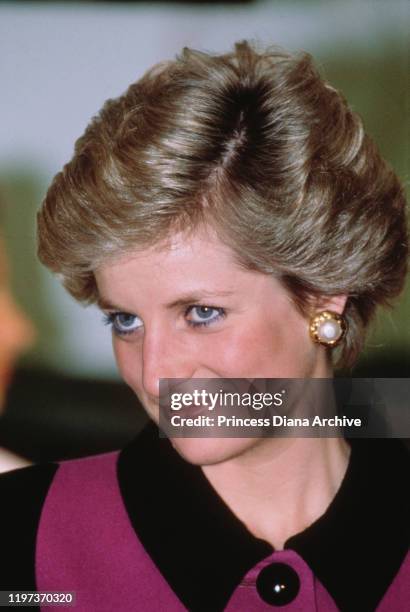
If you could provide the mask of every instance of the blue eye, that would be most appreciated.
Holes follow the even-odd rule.
[[[185,314],[188,324],[193,327],[206,326],[212,324],[221,318],[225,316],[225,312],[223,308],[201,305],[193,305],[188,308]]]
[[[117,313],[109,313],[104,316],[104,321],[106,325],[111,325],[114,332],[118,335],[126,335],[134,332],[142,326],[142,322],[140,318],[134,315],[127,313],[119,312]]]

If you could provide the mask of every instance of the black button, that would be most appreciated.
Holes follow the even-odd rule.
[[[288,604],[297,596],[300,588],[300,581],[298,575],[292,567],[284,563],[272,563],[261,570],[257,578],[256,585],[259,596],[267,603],[273,605],[280,606]]]

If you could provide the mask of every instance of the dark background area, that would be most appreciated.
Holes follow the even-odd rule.
[[[136,435],[146,422],[147,418],[134,393],[124,384],[113,382],[107,382],[77,379],[59,375],[54,372],[28,369],[17,370],[9,394],[5,413],[1,420],[0,435],[0,445],[5,447],[34,461],[43,461],[78,457],[117,449],[123,446]]]

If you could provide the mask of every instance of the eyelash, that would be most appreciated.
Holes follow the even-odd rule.
[[[197,304],[188,307],[185,311],[184,315],[185,317],[195,308],[207,308],[217,311],[218,315],[212,319],[206,321],[196,322],[186,319],[186,321],[191,327],[195,328],[208,326],[223,318],[226,316],[226,312],[223,308],[219,307]]]
[[[225,317],[226,313],[225,309],[220,307],[210,306],[202,304],[195,304],[189,306],[184,313],[185,318],[194,308],[208,308],[217,311],[218,315],[212,319],[199,322],[186,319],[187,324],[193,328],[206,327]],[[123,330],[121,331],[115,327],[115,320],[118,315],[126,313],[118,312],[111,312],[103,315],[103,324],[111,327],[116,335],[121,336],[126,336],[136,332],[136,328],[128,331]]]
[[[135,332],[135,330],[124,331],[124,330],[121,331],[115,327],[115,320],[118,315],[124,313],[118,312],[113,312],[111,313],[107,313],[103,315],[103,324],[111,327],[111,328],[117,336],[126,336],[131,334]]]

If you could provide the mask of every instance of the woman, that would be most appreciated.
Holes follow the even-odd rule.
[[[399,442],[390,440],[349,442],[342,438],[158,438],[159,379],[286,378],[331,378],[334,365],[353,365],[377,304],[387,304],[402,291],[406,270],[407,242],[403,190],[341,95],[320,78],[309,57],[271,48],[260,54],[244,41],[230,54],[217,57],[185,49],[178,60],[157,65],[118,99],[109,101],[77,142],[74,157],[54,179],[39,215],[39,255],[45,265],[57,272],[72,295],[83,302],[98,302],[112,331],[115,355],[123,378],[133,388],[153,422],[138,439],[120,453],[26,470],[2,482],[2,490],[27,533],[18,536],[19,562],[10,571],[8,587],[77,592],[77,610],[201,610],[256,611],[282,607],[287,610],[397,610],[405,607],[409,572],[406,486],[406,454]],[[30,560],[35,546],[36,568]]]
[[[11,381],[16,361],[20,354],[32,344],[34,335],[33,327],[31,323],[18,307],[12,295],[9,283],[8,266],[5,248],[0,235],[0,414],[4,409],[7,390]],[[0,448],[0,472],[2,472],[29,465],[29,461],[4,448]]]

